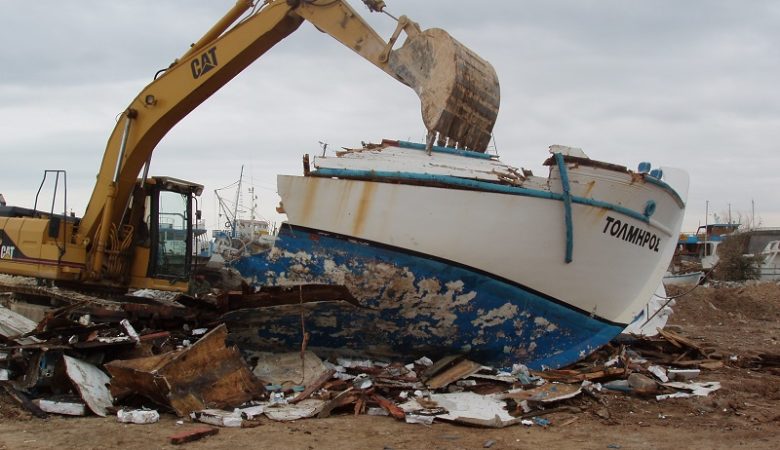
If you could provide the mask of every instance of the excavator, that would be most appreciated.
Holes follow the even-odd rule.
[[[193,218],[198,219],[201,211],[192,211],[204,186],[171,177],[149,176],[152,152],[165,134],[183,118],[272,47],[297,29],[306,20],[419,94],[424,125],[428,131],[428,143],[485,152],[499,107],[499,84],[492,66],[441,29],[422,29],[406,16],[393,17],[380,0],[362,0],[371,12],[384,13],[398,22],[394,32],[386,41],[344,0],[240,0],[177,60],[157,74],[121,114],[109,138],[91,197],[82,218],[54,211],[54,200],[50,211],[39,210],[37,195],[34,208],[0,205],[0,273],[32,277],[45,283],[82,290],[108,290],[118,292],[143,288],[185,292],[193,270]],[[66,179],[63,171],[45,171],[55,177],[55,186]],[[394,48],[402,32],[407,36],[401,46]]]

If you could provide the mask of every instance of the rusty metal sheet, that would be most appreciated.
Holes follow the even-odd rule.
[[[34,321],[3,306],[0,306],[0,335],[10,340],[13,340],[21,344],[33,344],[41,341],[34,338],[18,338],[20,336],[33,331],[37,325]]]
[[[102,370],[91,364],[69,356],[65,355],[63,357],[65,363],[67,374],[79,392],[82,398],[90,409],[96,414],[103,417],[107,416],[108,410],[113,404],[113,399],[107,387],[109,381],[109,377]]]
[[[260,388],[258,381],[251,372],[235,347],[225,347],[227,329],[224,325],[220,325],[190,347],[155,356],[128,360],[116,360],[105,365],[111,376],[111,392],[118,396],[130,392],[138,393],[162,405],[171,407],[179,416],[185,416],[191,412],[211,408],[223,408],[237,406],[253,398]]]

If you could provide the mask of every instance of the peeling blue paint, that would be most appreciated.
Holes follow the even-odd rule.
[[[564,299],[552,299],[530,289],[470,268],[413,253],[340,236],[284,225],[275,246],[271,251],[242,258],[233,265],[248,281],[258,286],[273,286],[309,283],[345,285],[359,302],[359,307],[340,302],[324,302],[237,311],[224,316],[229,328],[241,345],[255,349],[300,349],[302,310],[310,337],[309,348],[328,348],[352,350],[375,356],[398,357],[404,360],[425,356],[435,358],[456,353],[466,353],[472,360],[497,367],[510,367],[514,363],[523,363],[533,369],[562,367],[585,357],[620,333],[625,325],[611,323],[565,305]]]

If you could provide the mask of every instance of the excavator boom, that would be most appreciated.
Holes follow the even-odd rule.
[[[381,38],[345,0],[266,0],[261,4],[246,0],[238,0],[231,10],[169,67],[142,89],[125,110],[109,138],[94,188],[84,216],[61,229],[50,228],[49,235],[66,242],[69,246],[49,245],[60,253],[51,264],[53,274],[46,277],[57,279],[63,261],[73,262],[68,277],[91,281],[139,279],[153,276],[153,271],[140,275],[144,266],[140,260],[165,256],[148,245],[143,257],[131,256],[144,233],[140,230],[149,213],[144,213],[143,196],[172,190],[186,196],[203,188],[160,178],[149,186],[144,185],[152,153],[159,142],[173,126],[277,43],[296,30],[304,21],[308,21],[416,92],[420,98],[423,121],[428,131],[429,145],[438,138],[438,144],[480,151],[487,149],[499,107],[499,87],[495,72],[489,64],[440,29],[423,30],[405,16],[400,16],[395,32],[388,40]],[[362,0],[373,11],[383,11],[384,1]],[[402,32],[407,38],[399,48],[393,48]],[[14,227],[30,227],[19,221],[13,221]],[[133,270],[131,277],[121,273]],[[142,181],[136,184],[143,168]],[[41,255],[39,261],[49,261]],[[128,258],[134,261],[116,262]]]

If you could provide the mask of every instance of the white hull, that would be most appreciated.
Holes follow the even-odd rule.
[[[682,274],[678,274],[674,275],[670,274],[665,275],[662,282],[666,285],[696,285],[700,283],[704,276],[704,273],[700,271],[696,272]]]

